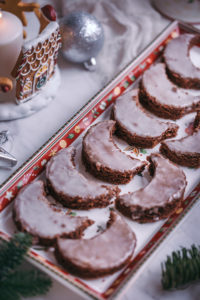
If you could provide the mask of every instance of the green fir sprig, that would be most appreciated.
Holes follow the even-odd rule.
[[[171,256],[167,256],[167,260],[161,264],[162,272],[162,279],[161,281],[163,289],[168,290],[173,289],[182,288],[186,286],[191,283],[195,282],[200,279],[200,246],[192,245],[190,249],[183,248],[180,250],[172,252]]]
[[[32,270],[24,271],[17,269],[21,264],[24,259],[24,257],[32,243],[32,239],[30,235],[23,233],[18,233],[8,242],[3,242],[0,245],[0,300],[19,300],[23,297],[28,297],[35,296],[41,294],[45,294],[49,289],[51,285],[51,281],[49,277],[45,276],[44,274],[37,270]]]

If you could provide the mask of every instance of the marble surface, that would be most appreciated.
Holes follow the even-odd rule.
[[[82,66],[67,63],[60,54],[58,63],[61,71],[62,78],[61,85],[58,91],[56,99],[47,107],[33,115],[27,118],[6,122],[0,122],[0,131],[5,129],[9,130],[13,137],[13,143],[9,150],[18,159],[18,163],[15,169],[9,170],[0,169],[0,184],[5,180],[42,145],[80,108],[107,82],[108,78],[103,76],[102,71],[99,77],[98,68],[95,74],[84,70]],[[147,262],[143,271],[131,285],[127,291],[122,295],[121,299],[126,300],[140,299],[145,300],[159,299],[166,300],[170,299],[181,300],[199,299],[200,291],[200,285],[196,285],[192,286],[187,289],[173,292],[166,292],[162,291],[160,283],[161,273],[160,263],[165,259],[166,255],[181,246],[189,246],[193,243],[199,244],[199,232],[200,220],[199,216],[200,206],[198,202],[182,222],[162,244],[151,258]],[[35,297],[34,300],[53,300],[57,299],[62,300],[79,300],[83,299],[55,281],[53,281],[53,286],[49,293],[45,296]],[[158,34],[155,28],[151,27],[151,32],[152,38]],[[160,22],[163,27],[169,22],[163,18],[160,18]],[[145,1],[138,1],[135,2],[147,5]],[[116,74],[119,70],[119,66],[116,65]],[[130,61],[124,60],[124,65]]]

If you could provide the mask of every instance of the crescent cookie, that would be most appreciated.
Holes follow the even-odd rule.
[[[153,117],[149,114],[143,108],[140,104],[138,98],[138,91],[139,90],[135,89],[123,95],[116,100],[114,104],[111,116],[116,122],[116,134],[131,145],[142,148],[152,148],[165,139],[176,136],[178,128],[176,124],[168,122],[163,122]]]
[[[178,37],[170,41],[167,45],[164,51],[164,59],[166,66],[167,73],[169,77],[174,83],[183,88],[190,89],[200,89],[200,69],[195,66],[191,61],[189,53],[191,48],[196,44],[200,44],[200,35],[188,34],[183,34]]]
[[[87,170],[95,176],[103,180],[116,184],[123,184],[127,183],[131,180],[134,175],[142,171],[145,167],[146,163],[127,155],[121,151],[113,141],[112,135],[115,130],[115,125],[116,121],[111,120],[100,122],[90,127],[83,139],[82,158]]]
[[[70,208],[83,209],[87,209],[97,207],[104,207],[110,204],[110,200],[119,193],[120,190],[115,186],[104,186],[97,183],[84,177],[75,167],[74,158],[76,152],[74,147],[70,147],[65,149],[60,150],[56,155],[51,158],[47,165],[46,170],[46,175],[48,187],[50,191],[55,197],[59,201],[65,206]]]
[[[153,177],[149,184],[143,188],[131,193],[121,195],[117,197],[116,202],[116,208],[125,215],[135,221],[142,223],[153,222],[162,219],[166,218],[170,215],[179,207],[184,196],[184,192],[187,184],[186,178],[184,172],[177,166],[169,161],[158,154],[153,154],[149,157],[150,165],[150,172],[153,176]]]
[[[60,236],[72,238],[80,238],[84,230],[94,222],[86,217],[75,217],[67,215],[62,212],[57,210],[51,206],[45,195],[44,186],[42,181],[38,180],[31,183],[22,189],[19,193],[15,199],[14,204],[13,212],[14,220],[18,228],[22,231],[28,232],[40,241],[38,242],[45,245],[54,245],[56,238]]]
[[[142,77],[140,84],[140,88],[139,99],[141,104],[148,110],[159,117],[167,119],[177,120],[189,113],[196,111],[200,109],[200,96],[195,96],[178,87],[169,80],[166,73],[165,66],[162,62],[155,65],[152,65],[149,69],[145,71]]]
[[[133,255],[136,244],[136,237],[134,233],[128,225],[120,215],[112,211],[110,215],[110,219],[107,224],[107,227],[104,232],[90,239],[82,239],[76,240],[60,238],[57,239],[56,251],[55,253],[58,260],[65,268],[74,274],[82,277],[93,278],[105,275],[111,274],[125,266],[129,262]]]
[[[183,166],[189,167],[196,168],[200,167],[200,112],[198,112],[194,121],[194,131],[192,135],[189,135],[180,139],[174,140],[165,141],[161,143],[160,152],[169,159],[175,163],[176,163]]]

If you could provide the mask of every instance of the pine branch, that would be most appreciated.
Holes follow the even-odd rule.
[[[48,292],[48,291],[51,286],[51,282],[50,278],[44,275],[44,274],[37,270],[32,270],[30,271],[16,271],[10,275],[8,276],[6,280],[2,282],[3,287],[6,287],[8,291],[12,294],[12,290],[13,291],[18,294],[17,295],[25,297],[30,297],[38,295],[42,295]]]
[[[51,280],[46,276],[38,270],[30,271],[23,271],[15,270],[21,263],[24,257],[32,243],[32,239],[30,235],[23,233],[18,233],[8,242],[0,245],[0,300],[21,300],[21,296],[24,297],[28,297],[35,296],[41,294],[45,294],[49,289],[51,285]]]
[[[7,277],[14,269],[20,265],[28,249],[31,245],[32,243],[32,239],[30,235],[23,233],[17,233],[9,242],[5,242],[1,245],[0,250],[0,267],[1,265],[0,272],[0,281]]]
[[[9,289],[8,291],[7,287],[1,286],[0,287],[0,299],[3,300],[21,300],[19,294],[18,294],[14,291]]]
[[[190,249],[183,248],[180,250],[172,253],[171,257],[167,255],[167,260],[161,264],[162,272],[162,281],[161,279],[163,289],[167,290],[172,289],[184,287],[185,285],[196,281],[200,279],[200,246],[197,247],[193,244]]]

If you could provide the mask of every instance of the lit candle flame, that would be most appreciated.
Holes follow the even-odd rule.
[[[0,20],[2,17],[2,10],[0,8]]]

